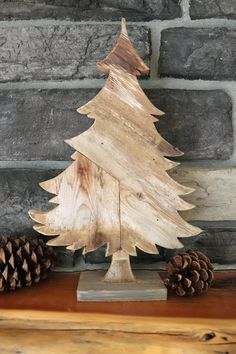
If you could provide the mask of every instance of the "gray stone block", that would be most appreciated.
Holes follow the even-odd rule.
[[[93,20],[97,21],[106,20],[116,21],[123,17],[130,21],[149,21],[155,19],[159,19],[163,20],[176,18],[181,16],[180,4],[179,0],[148,0],[144,1],[140,0],[102,0],[98,1],[94,0],[87,1],[87,0],[82,1],[70,0],[72,1],[42,0],[35,0],[13,1],[9,0],[1,3],[0,16],[0,20],[11,20],[48,19],[74,20],[76,21]]]
[[[31,238],[41,237],[46,243],[50,238],[39,234],[32,229],[34,222],[28,217],[28,210],[31,208],[48,210],[50,207],[48,200],[50,195],[42,190],[38,185],[39,182],[52,177],[58,174],[58,171],[34,170],[0,169],[0,235],[9,234],[15,236],[20,236],[25,235]],[[71,268],[74,264],[74,253],[59,247],[56,249],[57,259],[57,266],[67,268]]]
[[[202,0],[190,0],[190,17],[193,19],[217,18],[219,18],[236,19],[236,1],[234,0],[206,0],[208,1]]]
[[[39,182],[49,179],[57,175],[60,171],[50,170],[51,171],[43,170],[13,169],[0,169],[0,229],[6,229],[10,231],[10,233],[16,234],[36,235],[36,233],[32,231],[32,226],[34,223],[28,215],[28,211],[30,208],[47,210],[54,207],[48,203],[51,194],[44,191],[38,186]]]
[[[42,238],[46,243],[50,238],[39,234],[32,229],[34,222],[28,217],[28,210],[31,208],[43,210],[47,210],[51,207],[48,201],[50,195],[42,190],[38,185],[39,182],[52,177],[58,174],[58,171],[32,170],[0,169],[0,235],[8,234],[18,237],[25,235],[33,239],[37,237]],[[75,263],[76,254],[61,247],[55,249],[57,257],[55,266],[72,269]]]
[[[148,95],[152,102],[167,114],[156,124],[158,130],[165,139],[182,150],[186,154],[181,158],[185,160],[204,159],[228,159],[231,155],[233,150],[232,106],[230,97],[224,92],[219,90],[211,91],[185,90],[149,90]]]
[[[73,269],[75,265],[75,252],[68,250],[64,247],[55,247],[56,255],[56,262],[55,267],[61,268],[65,268],[73,270]]]
[[[54,90],[6,91],[0,92],[0,139],[1,143],[0,154],[0,160],[70,160],[70,155],[75,151],[63,142],[64,140],[72,137],[86,130],[92,125],[94,121],[78,114],[75,109],[84,104],[96,94],[97,90]]]
[[[102,24],[46,25],[40,26],[17,26],[16,23],[14,27],[1,28],[0,47],[1,45],[0,68],[0,82],[17,81],[44,80],[79,79],[90,78],[98,78],[102,76],[96,68],[96,62],[104,58],[111,50],[114,46],[120,32],[120,25]],[[133,25],[128,27],[128,32],[135,48],[143,59],[148,63],[150,52],[149,31],[145,26],[138,27]]]
[[[218,80],[236,80],[236,64],[235,60],[236,52],[236,29],[218,28],[211,29],[203,28],[172,28],[162,31],[161,40],[161,44],[159,64],[159,74],[163,77],[171,77],[191,79]]]
[[[0,160],[70,160],[70,156],[74,151],[65,144],[64,140],[73,137],[86,130],[93,124],[92,120],[78,114],[76,108],[86,103],[96,95],[99,90],[91,89],[75,89],[73,90],[48,90],[4,91],[0,92],[0,139],[1,143],[0,154]],[[233,147],[233,133],[231,117],[231,101],[227,94],[221,91],[151,90],[146,90],[147,95],[156,106],[166,112],[166,116],[160,119],[157,127],[162,136],[185,152],[184,159],[226,159],[230,157]]]
[[[166,261],[170,260],[174,254],[181,253],[190,249],[195,250],[201,251],[209,257],[212,262],[222,264],[236,264],[236,229],[216,229],[212,228],[203,231],[200,235],[193,237],[180,239],[184,246],[184,248],[179,250],[165,250],[165,257]]]

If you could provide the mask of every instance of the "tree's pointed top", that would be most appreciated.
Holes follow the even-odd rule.
[[[97,63],[98,69],[102,72],[108,74],[111,68],[115,66],[115,67],[119,67],[132,74],[138,76],[142,74],[146,74],[149,72],[149,68],[143,61],[139,56],[135,49],[134,49],[128,36],[126,26],[126,22],[125,18],[122,18],[121,23],[121,32],[117,42],[115,46],[105,59]]]
[[[127,19],[123,18],[121,20],[121,34],[123,34],[127,36],[128,37],[127,29],[126,24],[126,20]]]

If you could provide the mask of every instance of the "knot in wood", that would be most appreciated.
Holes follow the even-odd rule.
[[[137,198],[141,200],[141,199],[145,198],[144,197],[143,193],[139,192],[141,193],[137,193]]]

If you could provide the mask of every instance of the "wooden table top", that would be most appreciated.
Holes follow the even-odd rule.
[[[189,298],[181,298],[174,295],[169,295],[167,301],[147,302],[118,302],[78,303],[76,300],[76,290],[79,277],[79,273],[51,273],[48,278],[37,285],[30,288],[20,289],[13,292],[8,292],[0,294],[0,309],[32,310],[68,312],[98,313],[143,316],[190,318],[227,319],[236,319],[236,271],[220,272],[215,272],[215,281],[213,287],[209,290],[207,294],[197,297]],[[160,275],[164,278],[164,272]]]

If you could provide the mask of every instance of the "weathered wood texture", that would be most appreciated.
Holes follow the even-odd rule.
[[[66,138],[74,136],[87,130],[93,124],[92,120],[76,112],[76,108],[86,103],[98,93],[98,89],[69,89],[65,90],[54,89],[50,90],[8,90],[0,92],[0,138],[1,144],[0,159],[5,160],[68,160],[72,150],[63,142]],[[220,90],[183,90],[153,89],[144,91],[152,103],[167,114],[156,125],[160,134],[172,144],[185,152],[183,159],[227,159],[231,156],[233,148],[232,105],[230,98],[226,93]]]
[[[221,221],[228,220],[236,220],[235,215],[235,205],[236,195],[235,188],[236,168],[224,168],[220,169],[197,166],[193,167],[188,164],[182,164],[172,172],[173,178],[184,184],[192,186],[197,190],[187,197],[192,198],[192,202],[196,203],[196,208],[185,215],[190,220]],[[25,232],[29,233],[32,224],[27,214],[27,210],[33,207],[37,209],[42,209],[46,211],[51,206],[47,203],[50,195],[37,186],[40,182],[57,176],[62,170],[50,170],[35,168],[37,169],[0,169],[0,206],[1,228],[20,233]],[[187,214],[191,213],[191,217]]]
[[[112,254],[120,248],[119,184],[115,179],[82,155],[76,151],[73,155],[74,161],[66,170],[56,177],[45,182],[39,183],[41,187],[48,192],[57,195],[49,201],[58,205],[57,207],[48,212],[41,212],[30,210],[30,217],[39,224],[34,225],[35,230],[44,235],[61,235],[47,243],[53,246],[66,246],[72,250],[83,248],[85,253],[93,251],[104,244],[108,244],[107,255]]]
[[[96,352],[98,354],[119,354],[122,352],[128,352],[134,354],[166,354],[183,354],[190,351],[193,354],[206,353],[211,354],[218,353],[233,353],[236,347],[233,343],[225,344],[218,343],[210,345],[192,343],[179,343],[178,336],[172,334],[160,335],[151,335],[128,333],[122,333],[111,331],[87,330],[89,331],[81,330],[59,330],[61,331],[54,330],[50,331],[36,330],[27,331],[23,330],[14,330],[14,333],[7,330],[2,330],[0,334],[1,342],[0,348],[3,354],[13,354],[21,352],[25,354],[46,354],[50,352],[52,354],[58,354],[73,353],[80,354]],[[229,332],[221,326],[218,335],[227,338],[225,334]],[[189,334],[185,333],[183,340],[187,337],[190,342]],[[209,331],[208,327],[205,323],[205,328]],[[178,333],[179,336],[183,337],[182,333]],[[41,345],[36,346],[35,341]],[[230,332],[230,338],[234,338]],[[198,334],[197,330],[194,334]]]
[[[44,80],[76,79],[93,78],[102,77],[95,67],[96,61],[101,60],[112,48],[119,34],[119,26],[110,24],[100,24],[48,25],[39,26],[29,25],[17,27],[17,23],[13,27],[1,28],[1,50],[0,73],[0,82],[17,81]],[[133,25],[128,29],[134,45],[143,59],[148,62],[150,53],[149,30],[146,26],[138,27]]]
[[[137,282],[121,283],[103,282],[105,272],[96,270],[95,271],[81,272],[77,289],[77,300],[89,302],[98,301],[110,301],[114,302],[121,301],[158,301],[167,299],[167,290],[157,271],[148,271],[142,270],[138,271],[134,271],[134,276]]]
[[[207,353],[214,353],[218,352],[233,353],[236,349],[236,320],[225,320],[181,319],[161,318],[145,317],[111,316],[84,314],[79,316],[72,314],[45,312],[38,313],[33,311],[29,312],[25,311],[16,312],[10,311],[2,311],[0,333],[1,342],[0,346],[1,352],[11,354],[21,352],[28,354],[33,352],[37,354],[56,353],[89,353],[94,352],[102,354],[127,352],[137,354],[160,354]]]
[[[236,31],[234,28],[225,28],[221,27],[215,28],[183,28],[172,28],[163,30],[161,36],[161,44],[159,64],[159,68],[158,73],[163,76],[192,79],[215,80],[227,80],[231,81],[236,79],[235,61]]]
[[[236,229],[233,225],[230,230],[227,223],[219,228],[217,220],[235,220],[235,203],[228,203],[229,198],[236,199],[235,190],[235,169],[220,169],[217,173],[219,180],[213,176],[216,174],[216,169],[193,167],[190,163],[180,165],[174,172],[174,178],[185,184],[189,184],[197,190],[190,196],[194,197],[197,207],[194,211],[200,212],[199,216],[195,213],[194,218],[198,220],[209,220],[213,214],[217,217],[216,222],[210,225],[211,227],[206,226],[207,230],[198,236],[189,238],[182,239],[181,242],[188,248],[192,248],[200,250],[207,254],[213,262],[224,263],[236,263]],[[27,215],[28,209],[33,208],[47,210],[49,206],[48,201],[49,195],[38,187],[38,183],[54,177],[59,174],[62,170],[22,169],[0,169],[0,216],[1,220],[0,229],[0,233],[7,232],[16,235],[26,234],[30,237],[35,237],[37,233],[32,231],[32,227],[33,223]],[[58,265],[73,268],[75,260],[71,251],[67,251],[62,247],[57,247],[58,259]],[[86,257],[86,264],[105,262],[104,250],[100,249],[95,253],[88,253]],[[144,253],[138,257],[137,262],[148,262],[147,256],[150,262],[157,260],[163,259],[163,252],[161,257],[157,255],[146,255],[144,260]],[[201,208],[205,209],[202,216]],[[185,178],[183,182],[182,178],[182,173]],[[204,221],[200,224],[204,227]],[[169,250],[167,254],[172,254]],[[110,258],[105,260],[110,262]],[[201,181],[202,184],[196,185]]]
[[[1,3],[0,20],[9,20],[48,19],[53,18],[57,19],[76,20],[76,21],[83,20],[114,20],[119,21],[121,17],[126,17],[127,20],[134,21],[147,21],[155,19],[170,19],[180,17],[181,13],[180,4],[174,0],[146,0],[145,2],[133,0],[121,0],[117,1],[111,0],[100,0],[99,2],[95,0],[86,1],[66,0],[61,1],[53,0],[11,0],[5,1]]]
[[[199,234],[201,230],[185,221],[177,212],[191,209],[195,206],[183,200],[180,196],[191,193],[193,189],[182,185],[173,180],[166,172],[179,164],[165,158],[180,156],[184,154],[161,137],[154,125],[164,113],[154,106],[147,98],[140,86],[137,77],[144,74],[148,74],[149,70],[132,45],[127,33],[125,19],[122,19],[120,36],[115,46],[105,59],[97,63],[98,70],[109,75],[104,87],[93,99],[78,109],[79,113],[95,120],[91,128],[80,135],[65,141],[69,145],[77,151],[72,157],[76,162],[60,175],[52,180],[41,183],[42,188],[57,196],[51,200],[60,205],[48,212],[29,211],[29,215],[38,223],[33,227],[39,232],[45,235],[57,235],[58,237],[48,243],[57,246],[65,245],[68,249],[75,250],[84,247],[84,253],[91,251],[106,243],[107,247],[107,255],[113,255],[111,265],[105,277],[106,282],[135,282],[129,263],[129,255],[136,256],[138,248],[148,253],[159,253],[156,245],[173,249],[183,247],[177,237],[187,237]],[[99,177],[103,172],[104,176]]]

